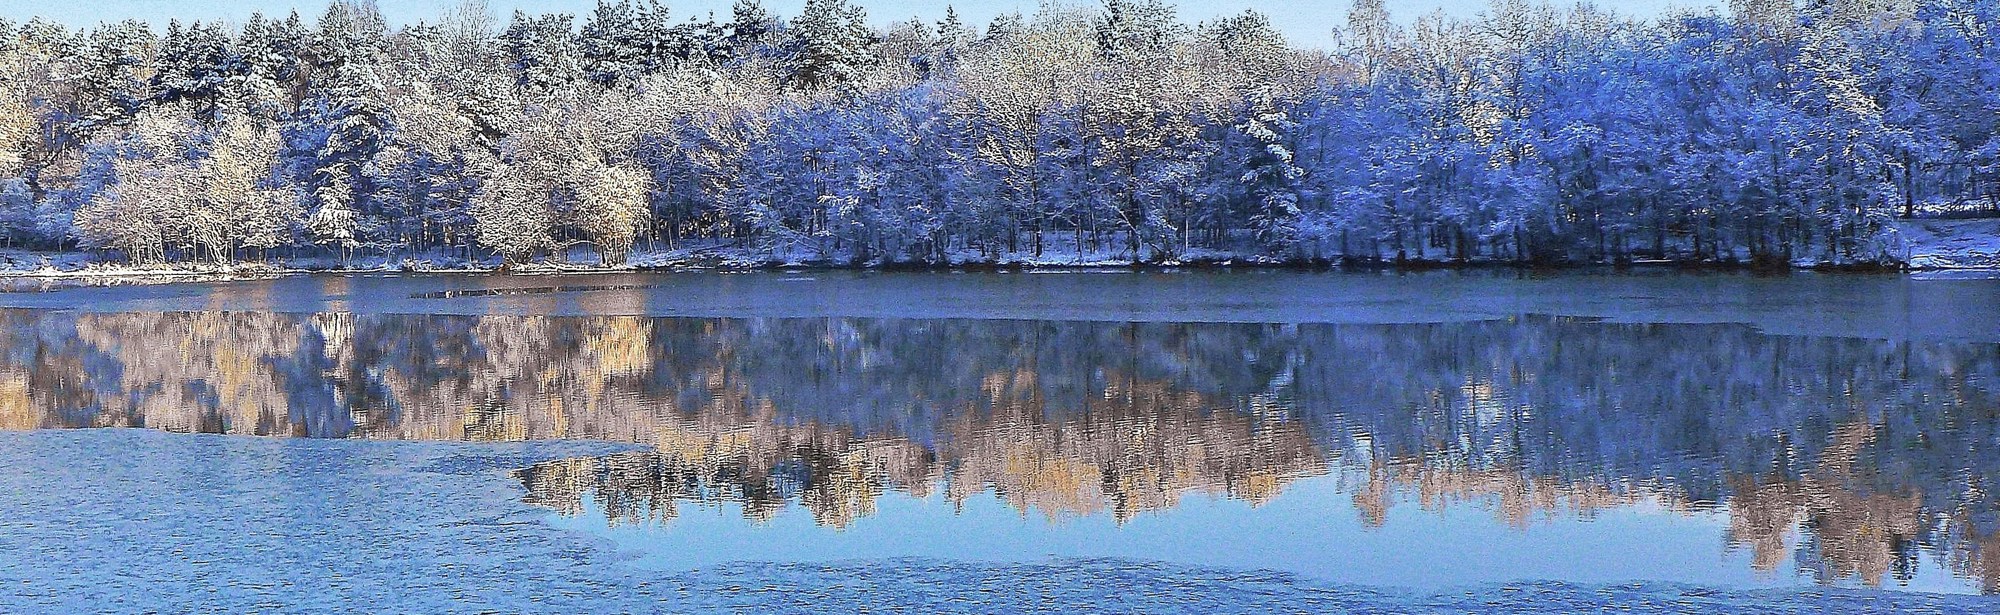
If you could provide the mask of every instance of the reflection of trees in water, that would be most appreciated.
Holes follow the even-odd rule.
[[[945,496],[956,504],[990,491],[1021,511],[1035,510],[1052,519],[1109,512],[1121,521],[1145,511],[1169,508],[1190,491],[1237,497],[1261,504],[1293,478],[1323,471],[1322,457],[1299,421],[1260,423],[1257,417],[1222,409],[1201,396],[1116,376],[1113,384],[1063,422],[1048,421],[1031,373],[994,375],[983,388],[985,408],[956,412],[935,430],[934,445],[925,446],[899,436],[860,434],[814,421],[794,423],[774,415],[767,404],[720,428],[691,422],[661,431],[652,451],[604,457],[552,461],[524,470],[520,475],[535,502],[575,511],[585,496],[593,498],[616,523],[673,517],[677,501],[741,503],[750,518],[762,521],[791,501],[798,501],[823,524],[841,528],[873,511],[875,498],[889,488],[928,498],[941,485]]]
[[[1423,505],[1469,499],[1490,502],[1509,520],[1561,508],[1586,514],[1596,506],[1643,499],[1703,510],[1727,502],[1732,547],[1750,549],[1754,563],[1769,570],[1784,561],[1788,549],[1803,568],[1825,580],[1907,578],[1922,546],[1933,547],[1960,571],[2000,590],[2000,568],[1986,545],[1995,543],[1999,507],[1992,496],[2000,459],[1990,445],[2000,433],[1999,351],[1995,346],[1767,336],[1733,325],[1630,325],[1529,318],[1512,323],[1349,328],[1332,344],[1301,343],[1302,350],[1337,349],[1300,362],[1292,403],[1329,419],[1315,428],[1367,435],[1365,439],[1329,437],[1346,460],[1370,459],[1369,481],[1356,489],[1358,508],[1376,518],[1386,515],[1393,485],[1421,492]]]
[[[546,463],[520,473],[534,502],[574,513],[587,494],[618,522],[671,519],[680,505],[736,502],[755,520],[797,502],[825,525],[841,527],[872,513],[877,497],[890,489],[960,501],[986,493],[1051,519],[1108,513],[1121,521],[1201,492],[1263,503],[1301,475],[1335,472],[1368,522],[1383,524],[1399,500],[1429,511],[1468,503],[1486,506],[1515,526],[1644,502],[1677,509],[1726,511],[1730,541],[1766,570],[1794,560],[1822,578],[1879,582],[1907,574],[1924,547],[2000,590],[2000,510],[1993,497],[2000,472],[1999,346],[1766,336],[1742,326],[1610,324],[1555,318],[1433,325],[1260,325],[831,319],[759,320],[235,313],[82,314],[0,310],[0,427],[135,426],[245,434],[449,440],[600,439],[649,444],[648,452]]]
[[[302,332],[297,317],[264,313],[133,314],[70,316],[57,330],[24,312],[13,312],[6,319],[9,366],[0,371],[0,424],[16,427],[152,427],[176,431],[197,431],[268,435],[304,435],[286,415],[287,391],[284,376],[272,367],[297,355]]]
[[[1736,477],[1736,497],[1731,499],[1732,521],[1729,534],[1732,545],[1751,548],[1755,565],[1764,570],[1775,569],[1782,560],[1783,537],[1802,520],[1812,530],[1803,537],[1813,544],[1800,550],[1801,561],[1823,578],[1859,578],[1871,585],[1879,585],[1890,573],[1904,580],[1915,570],[1916,540],[1926,521],[1921,498],[1913,489],[1875,490],[1858,480],[1869,471],[1859,458],[1877,436],[1876,427],[1849,423],[1836,429],[1835,440],[1819,463],[1801,477]]]

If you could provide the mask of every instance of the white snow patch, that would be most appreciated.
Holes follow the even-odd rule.
[[[1900,223],[1900,230],[1909,248],[1908,264],[1910,268],[1920,270],[1971,269],[2000,269],[2000,219],[1973,219],[1969,220],[1911,220]]]

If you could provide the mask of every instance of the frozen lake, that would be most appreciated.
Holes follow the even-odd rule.
[[[1773,612],[1986,610],[2000,581],[2000,280],[1864,275],[1176,272],[1158,273],[863,273],[813,271],[552,276],[303,276],[251,281],[101,286],[16,281],[0,298],[0,430],[0,601],[8,611],[129,610],[792,610],[1265,612],[1273,610],[1415,612],[1526,608]]]

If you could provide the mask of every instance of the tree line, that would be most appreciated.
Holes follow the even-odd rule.
[[[1194,258],[1376,261],[1890,263],[1903,257],[1896,219],[1931,211],[2000,208],[1999,6],[1978,0],[1747,0],[1640,21],[1599,8],[1497,0],[1478,17],[1391,20],[1381,0],[1356,0],[1329,48],[1295,46],[1257,11],[1191,24],[1161,0],[1103,0],[1095,6],[1052,4],[976,27],[957,17],[877,25],[848,0],[813,0],[789,20],[743,0],[728,14],[683,19],[655,0],[602,0],[592,13],[496,16],[481,0],[467,0],[433,21],[392,27],[368,0],[335,0],[318,18],[250,16],[239,24],[123,21],[77,30],[46,19],[0,24],[0,233],[11,247],[94,250],[140,263],[261,259],[274,255],[451,255],[528,262],[587,246],[606,264],[621,264],[636,250],[723,250],[756,258],[868,264],[1067,259],[1166,262]]]

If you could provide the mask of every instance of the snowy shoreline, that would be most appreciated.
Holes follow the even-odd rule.
[[[1708,261],[1640,260],[1618,263],[1529,263],[1502,261],[1452,261],[1438,260],[1372,261],[1276,260],[1253,258],[1210,259],[1157,262],[1098,261],[1081,262],[1002,260],[941,263],[882,263],[856,264],[830,260],[769,260],[750,262],[734,259],[706,259],[614,267],[583,264],[537,264],[508,268],[457,263],[441,265],[422,260],[411,266],[388,264],[341,267],[292,266],[270,263],[247,263],[230,266],[196,265],[137,267],[93,260],[75,267],[0,268],[0,280],[158,279],[162,281],[193,281],[323,274],[460,274],[525,276],[679,272],[684,271],[811,271],[1094,272],[1208,270],[1349,271],[1357,272],[1463,270],[1608,271],[1649,270],[1712,271],[1925,273],[1930,272],[2000,271],[2000,252],[1979,260],[1937,257],[1917,259],[1903,265],[1800,263],[1777,267],[1746,262]]]
[[[1149,263],[1053,263],[985,262],[978,263],[857,265],[828,262],[777,262],[753,264],[688,263],[660,266],[607,267],[576,265],[523,267],[514,269],[454,267],[436,268],[363,267],[337,268],[282,267],[265,265],[187,268],[131,267],[97,264],[81,269],[0,270],[0,280],[153,280],[168,282],[249,279],[301,275],[336,274],[446,274],[536,276],[709,271],[830,271],[1039,272],[1149,272],[1195,270],[1247,270],[1347,272],[1485,270],[1560,271],[1709,271],[1916,273],[2000,271],[2000,263],[1962,265],[1956,263],[1898,267],[1869,265],[1798,265],[1776,268],[1740,263],[1653,261],[1551,265],[1503,262],[1459,262],[1427,261],[1339,263],[1307,262],[1263,262],[1248,260],[1244,261]]]
[[[1487,259],[1455,260],[1431,254],[1399,261],[1384,259],[1280,259],[1267,256],[1195,249],[1180,259],[1158,262],[1135,262],[1112,252],[1045,251],[1042,257],[1014,254],[991,257],[962,253],[945,262],[867,262],[831,257],[779,257],[744,248],[725,246],[637,251],[624,266],[607,267],[590,263],[596,256],[585,249],[568,255],[568,262],[541,262],[504,268],[496,257],[469,259],[441,254],[357,257],[344,264],[325,258],[278,259],[221,266],[207,264],[127,265],[82,252],[0,251],[0,279],[159,279],[165,281],[313,274],[441,273],[539,275],[725,270],[748,271],[804,270],[911,271],[1149,271],[1193,269],[1349,270],[1353,271],[1518,269],[1555,270],[1827,271],[1913,272],[2000,271],[2000,219],[1911,221],[1900,228],[1908,249],[1900,264],[1847,263],[1799,261],[1780,266],[1747,261],[1638,260],[1619,262],[1533,263]]]

